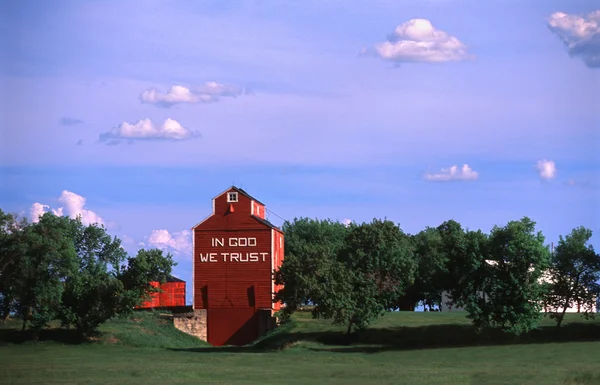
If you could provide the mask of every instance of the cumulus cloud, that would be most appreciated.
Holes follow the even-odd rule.
[[[192,252],[191,232],[189,230],[185,230],[178,232],[171,233],[165,229],[160,229],[158,230],[153,230],[144,242],[141,242],[140,245],[145,246],[149,246],[163,250],[180,254],[191,254]]]
[[[178,85],[174,85],[166,92],[162,92],[155,88],[151,88],[144,91],[140,94],[139,99],[144,103],[152,104],[161,107],[167,108],[176,104],[185,103],[191,104],[202,103],[212,103],[217,101],[222,97],[235,97],[244,93],[244,89],[239,87],[213,82],[208,82],[201,86],[193,88]]]
[[[39,217],[43,215],[49,208],[49,205],[45,205],[35,202],[30,209],[30,217],[31,221],[35,223],[39,221]]]
[[[466,163],[460,168],[456,165],[452,166],[448,168],[442,168],[440,172],[436,173],[429,173],[425,174],[425,179],[429,181],[470,181],[477,180],[479,176],[479,173],[470,168]]]
[[[63,205],[56,209],[51,209],[51,211],[54,215],[61,216],[65,215],[74,218],[81,216],[82,223],[85,225],[96,223],[101,225],[105,224],[103,220],[99,215],[92,211],[85,208],[86,200],[87,199],[82,196],[64,189],[57,201]],[[30,220],[35,223],[39,221],[39,216],[50,210],[50,206],[35,202],[30,209]]]
[[[100,134],[99,140],[108,145],[120,144],[120,140],[127,140],[130,142],[137,140],[159,140],[180,141],[200,137],[199,132],[188,129],[184,127],[177,121],[173,119],[168,118],[160,125],[154,123],[149,119],[143,119],[133,124],[126,122],[122,123],[108,132]]]
[[[388,36],[387,41],[377,44],[373,47],[361,50],[360,54],[377,56],[383,59],[398,63],[405,62],[438,62],[460,61],[474,58],[474,55],[468,53],[467,46],[455,37],[443,31],[436,29],[428,19],[412,19],[400,25]]]
[[[552,179],[556,177],[556,172],[557,172],[555,163],[553,161],[545,160],[547,159],[542,159],[537,162],[536,167],[539,172],[540,177],[543,179],[547,180]]]
[[[598,10],[584,16],[556,12],[549,17],[548,24],[549,29],[558,36],[565,45],[570,56],[575,57],[581,57],[585,64],[591,68],[600,68],[600,10]]]
[[[71,126],[81,124],[83,123],[83,121],[79,119],[68,117],[65,116],[60,119],[60,123],[65,126]]]
[[[351,226],[349,225],[353,222],[352,221],[351,219],[345,219],[342,221],[342,225],[343,223],[346,227]]]

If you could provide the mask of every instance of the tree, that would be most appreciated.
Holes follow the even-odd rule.
[[[468,314],[467,317],[472,320],[473,324],[478,330],[489,325],[487,314],[489,314],[488,303],[485,297],[491,280],[489,266],[487,262],[489,237],[481,231],[465,231],[455,226],[448,227],[455,229],[445,233],[446,244],[450,246],[448,257],[448,274],[446,284],[452,300],[452,305],[463,307]]]
[[[415,253],[418,264],[418,271],[416,275],[414,283],[407,290],[407,294],[412,304],[416,304],[421,302],[431,310],[434,305],[441,305],[442,291],[446,288],[445,284],[447,280],[447,260],[448,256],[443,252],[441,235],[437,228],[427,228],[412,237],[415,245]]]
[[[489,273],[484,292],[486,298],[484,311],[477,315],[480,324],[484,326],[500,326],[507,331],[515,334],[519,334],[533,329],[537,326],[541,316],[542,301],[544,297],[544,286],[541,281],[542,275],[549,265],[550,255],[548,248],[544,244],[544,237],[541,232],[535,232],[535,222],[525,217],[519,221],[511,221],[504,227],[494,227],[490,234],[488,248],[489,253],[487,267]]]
[[[600,292],[600,286],[598,282],[600,278],[600,255],[595,252],[593,246],[588,244],[592,236],[592,230],[582,227],[578,227],[565,237],[560,237],[555,253],[552,257],[548,277],[549,290],[545,299],[545,303],[550,313],[550,317],[556,320],[557,328],[561,326],[567,309],[577,304],[585,318],[593,317],[593,310]]]
[[[312,314],[316,317],[332,319],[334,323],[347,325],[347,335],[355,327],[360,330],[366,327],[374,320],[392,307],[408,286],[413,283],[417,267],[414,252],[414,247],[409,236],[403,233],[401,229],[390,221],[373,220],[373,222],[360,225],[351,225],[343,246],[340,250],[327,278],[324,290],[320,290],[315,297],[315,307]]]
[[[34,331],[34,336],[60,313],[62,296],[65,287],[64,282],[75,271],[77,264],[77,254],[73,243],[69,237],[68,231],[61,223],[61,218],[49,213],[39,217],[39,222],[25,226],[21,231],[15,233],[12,239],[11,250],[13,257],[15,272],[11,285],[11,295],[14,300],[17,314],[23,318],[23,331],[29,318],[31,322],[31,327]]]
[[[19,278],[18,271],[18,265],[20,261],[20,254],[19,254],[16,240],[22,230],[26,225],[26,221],[23,220],[19,221],[17,215],[6,213],[0,209],[0,317],[3,322],[10,316],[11,311],[14,311],[15,298],[14,287]]]
[[[285,258],[280,269],[275,272],[274,277],[276,285],[285,285],[276,293],[275,300],[283,302],[285,306],[282,312],[282,318],[287,319],[300,305],[314,303],[316,295],[328,289],[327,285],[331,282],[329,278],[337,255],[343,245],[348,229],[345,225],[329,220],[315,220],[307,218],[296,218],[291,222],[285,222],[282,228],[285,235]]]
[[[123,290],[120,294],[121,299],[119,305],[118,313],[123,314],[127,314],[131,312],[133,308],[140,305],[149,299],[152,292],[159,290],[151,286],[151,282],[155,282],[164,283],[171,272],[173,267],[178,264],[174,262],[171,254],[163,255],[162,250],[156,249],[140,249],[135,257],[128,257],[126,265],[122,265],[119,272],[117,273],[117,277],[123,285]]]
[[[96,224],[84,226],[80,218],[72,219],[65,217],[60,217],[63,226],[68,229],[69,238],[73,242],[77,255],[77,268],[65,279],[65,289],[62,296],[62,304],[59,318],[61,319],[63,326],[75,326],[78,332],[85,336],[94,332],[99,325],[118,314],[120,307],[121,294],[124,290],[123,284],[117,277],[120,267],[127,257],[125,250],[121,247],[119,238],[110,238],[103,226]]]

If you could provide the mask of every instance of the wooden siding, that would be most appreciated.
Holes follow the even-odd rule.
[[[237,308],[216,308],[208,311],[208,321],[207,326],[208,342],[214,346],[233,345],[243,345],[248,344],[255,340],[258,336],[259,329],[257,313],[253,309]]]
[[[160,307],[171,307],[186,306],[186,299],[185,295],[186,290],[186,286],[185,282],[167,282],[161,285],[161,289],[163,292],[159,293]]]
[[[159,293],[157,292],[153,292],[151,293],[150,294],[151,298],[143,303],[142,304],[141,306],[137,307],[138,308],[152,308],[159,307],[160,305]],[[150,285],[155,288],[159,286],[159,282],[150,282]]]
[[[273,273],[278,270],[281,266],[283,262],[284,258],[284,238],[283,233],[278,231],[274,230],[274,245],[273,249],[274,251],[273,256],[274,260],[273,267]],[[277,293],[277,292],[283,288],[283,285],[277,285],[273,284],[273,294]],[[280,310],[281,306],[281,302],[275,302],[272,308],[276,311]]]
[[[151,299],[143,303],[140,307],[136,307],[141,309],[148,308],[171,307],[176,307],[185,306],[185,296],[186,286],[185,282],[166,282],[162,284],[153,281],[149,284],[154,287],[159,287],[163,292],[155,292],[151,293]]]
[[[256,216],[263,219],[266,219],[266,211],[265,207],[261,204],[255,201],[252,201],[252,215]]]
[[[241,190],[232,187],[213,199],[213,213],[193,228],[193,309],[207,309],[207,341],[214,345],[239,345],[252,342],[259,336],[257,315],[262,308],[272,314],[273,310],[279,309],[279,304],[273,304],[275,286],[273,282],[273,270],[279,268],[283,260],[283,234],[265,219],[265,206]],[[238,191],[237,202],[228,202],[228,193]]]
[[[236,190],[232,188],[214,199],[214,213],[195,228],[198,230],[224,230],[233,229],[237,230],[246,229],[262,229],[266,227],[256,219],[252,217],[252,200],[243,194],[238,194],[238,202],[227,202],[227,194]]]
[[[194,309],[204,309],[218,307],[247,307],[272,308],[271,299],[271,254],[270,229],[263,227],[262,229],[252,230],[203,231],[198,229],[194,230]],[[239,240],[244,239],[256,239],[256,246],[230,246],[229,239]],[[222,240],[223,246],[213,244],[213,239]],[[255,291],[252,296],[256,298],[256,304],[252,303],[250,293],[253,289]],[[241,254],[233,260],[231,252]]]

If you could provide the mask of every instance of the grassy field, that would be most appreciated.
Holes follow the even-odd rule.
[[[549,384],[600,384],[600,321],[586,322],[576,315],[569,314],[564,328],[557,330],[546,320],[540,329],[520,338],[509,338],[498,333],[474,334],[462,313],[415,313],[403,312],[387,314],[375,325],[350,341],[344,339],[343,328],[333,327],[326,321],[313,321],[307,313],[298,314],[290,324],[278,329],[252,346],[213,348],[179,331],[152,313],[137,314],[133,319],[112,321],[102,327],[102,334],[96,341],[81,343],[71,340],[67,331],[48,330],[40,336],[43,341],[19,343],[10,324],[0,331],[0,384],[95,384],[100,383],[123,384],[272,384]]]

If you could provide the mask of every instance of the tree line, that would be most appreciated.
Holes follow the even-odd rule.
[[[276,295],[276,299],[286,304],[280,315],[284,320],[304,305],[310,304],[313,317],[331,319],[334,323],[347,326],[347,332],[363,329],[389,310],[410,310],[420,303],[430,309],[442,305],[442,292],[448,293],[450,300],[446,305],[464,308],[468,317],[478,330],[497,326],[510,333],[519,334],[536,328],[544,315],[553,318],[559,328],[569,307],[578,306],[583,317],[591,318],[600,292],[600,256],[589,243],[593,231],[583,227],[574,228],[569,235],[561,236],[554,251],[546,244],[543,234],[535,229],[535,222],[526,217],[516,221],[511,221],[504,226],[494,226],[489,233],[466,229],[452,219],[436,227],[429,227],[416,234],[408,234],[392,221],[376,219],[369,223],[345,225],[335,221],[297,218],[282,225],[285,236],[285,260],[275,275],[275,283],[285,285]]]
[[[412,310],[419,303],[430,309],[442,305],[442,292],[449,293],[451,307],[463,307],[477,329],[497,327],[516,334],[534,329],[545,314],[560,326],[568,307],[578,306],[583,317],[594,317],[593,309],[600,294],[600,256],[589,243],[593,231],[580,226],[559,240],[553,253],[531,219],[526,217],[502,226],[494,226],[490,233],[465,229],[456,221],[449,220],[436,227],[429,227],[416,234],[408,234],[392,221],[375,219],[369,223],[347,225],[329,220],[297,218],[282,225],[285,236],[285,259],[280,269],[274,272],[275,283],[285,285],[274,297],[286,305],[280,313],[284,320],[301,307],[310,303],[313,317],[331,319],[335,324],[346,325],[348,333],[365,328],[389,310]],[[59,320],[64,327],[73,328],[83,336],[93,334],[102,323],[114,317],[128,315],[157,289],[150,285],[151,281],[164,282],[176,264],[170,255],[156,249],[140,249],[135,256],[128,256],[117,237],[111,237],[100,224],[84,225],[80,220],[46,213],[33,223],[0,210],[0,315],[4,321],[12,314],[22,319],[24,331],[28,325],[34,337],[53,320]]]
[[[4,322],[11,314],[23,319],[22,331],[29,325],[33,338],[37,338],[40,330],[55,320],[60,320],[62,327],[73,328],[83,336],[93,334],[100,324],[114,317],[130,314],[134,308],[150,298],[151,293],[157,290],[150,285],[151,281],[164,282],[175,264],[170,254],[165,255],[158,249],[140,249],[136,256],[128,256],[117,237],[110,237],[103,226],[97,224],[83,225],[80,217],[74,219],[45,212],[35,224],[0,210],[0,315]]]

